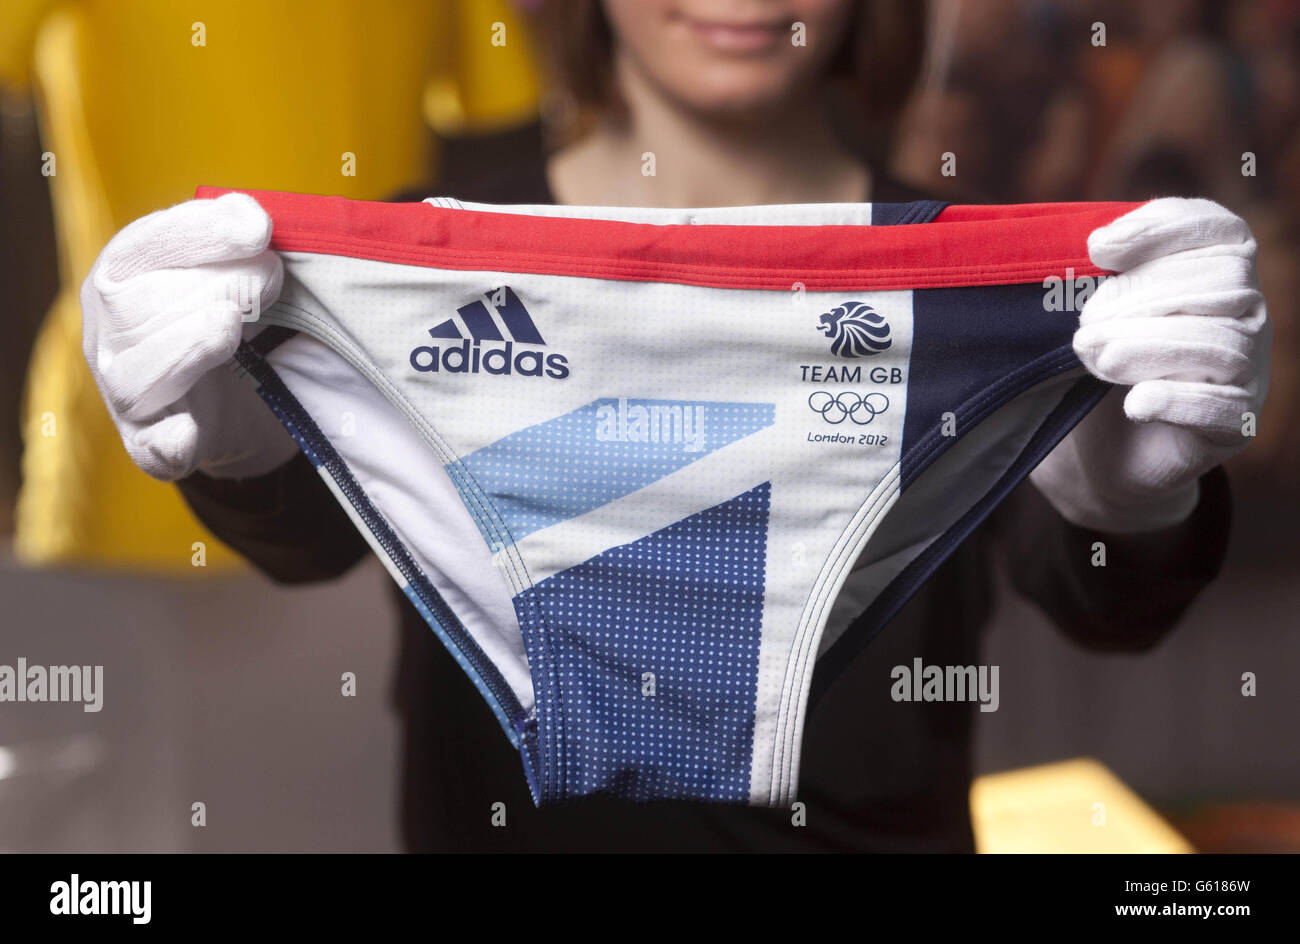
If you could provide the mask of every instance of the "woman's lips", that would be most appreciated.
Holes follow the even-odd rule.
[[[785,23],[735,24],[690,20],[689,24],[692,31],[710,46],[720,51],[742,53],[762,51],[774,46],[785,32]]]

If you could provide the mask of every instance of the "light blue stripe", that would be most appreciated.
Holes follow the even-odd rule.
[[[603,397],[562,416],[519,430],[447,466],[447,471],[493,553],[534,532],[588,512],[627,495],[773,423],[775,410],[771,403],[693,401]]]

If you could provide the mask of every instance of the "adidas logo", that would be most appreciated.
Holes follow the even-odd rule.
[[[502,286],[455,310],[456,315],[429,329],[427,334],[436,341],[462,340],[459,345],[424,345],[414,348],[410,355],[411,367],[420,372],[511,374],[562,379],[569,375],[567,358],[560,354],[526,349],[515,351],[516,345],[547,346],[524,305],[510,286]],[[504,342],[504,347],[496,347],[494,342]]]

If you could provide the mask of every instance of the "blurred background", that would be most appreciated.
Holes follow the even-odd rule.
[[[151,481],[129,463],[81,358],[77,290],[97,252],[115,231],[143,213],[187,199],[199,184],[326,193],[376,200],[419,186],[436,193],[440,171],[456,161],[489,162],[484,135],[534,128],[547,97],[541,59],[529,36],[529,4],[494,0],[234,0],[196,8],[162,0],[5,0],[0,15],[0,285],[0,663],[104,665],[104,711],[88,714],[75,704],[0,704],[0,851],[395,851],[398,738],[389,700],[397,631],[382,569],[372,561],[332,585],[286,589],[248,571],[193,520],[173,488]],[[1230,466],[1236,512],[1232,546],[1223,573],[1164,645],[1140,657],[1077,651],[1034,610],[1005,591],[982,660],[1003,667],[1000,710],[978,715],[978,767],[987,774],[1083,756],[1098,759],[1201,851],[1300,851],[1300,591],[1300,438],[1293,434],[1300,409],[1300,0],[935,0],[925,72],[887,150],[898,178],[966,201],[1138,200],[1165,194],[1209,196],[1245,216],[1260,242],[1260,275],[1275,327],[1272,389],[1257,441]],[[356,673],[357,698],[338,697],[343,672]],[[191,827],[192,803],[206,804],[207,828]],[[957,177],[940,174],[943,153],[957,154]],[[340,175],[342,154],[355,154],[356,176]],[[1259,679],[1254,697],[1241,694],[1245,672]]]

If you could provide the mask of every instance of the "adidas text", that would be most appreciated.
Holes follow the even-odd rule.
[[[567,359],[564,355],[526,349],[514,354],[512,342],[505,342],[504,348],[481,349],[479,342],[464,339],[458,347],[417,346],[410,354],[410,363],[415,370],[425,372],[470,373],[477,374],[481,372],[497,375],[547,376],[556,379],[565,379],[569,374]]]

